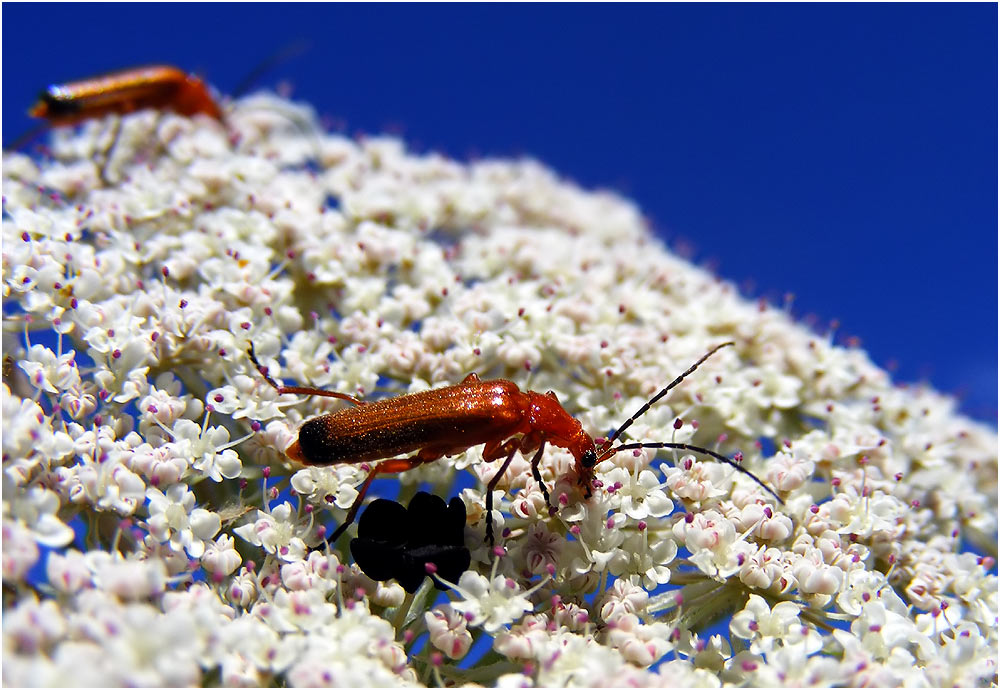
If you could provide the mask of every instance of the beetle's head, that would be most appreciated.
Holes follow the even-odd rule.
[[[575,460],[575,467],[578,478],[578,484],[583,490],[585,497],[589,498],[592,494],[594,475],[594,469],[598,461],[598,452],[592,439],[581,430],[580,436],[571,447]]]

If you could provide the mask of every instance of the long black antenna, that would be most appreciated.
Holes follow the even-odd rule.
[[[278,65],[285,62],[306,52],[311,48],[311,42],[306,39],[299,39],[271,54],[255,66],[250,73],[246,75],[232,91],[230,96],[233,100],[244,95],[253,88],[266,73]]]
[[[620,426],[602,445],[598,453],[599,459],[603,460],[620,451],[648,448],[686,450],[706,455],[731,466],[752,479],[780,503],[785,504],[779,495],[755,475],[741,465],[737,461],[709,449],[684,443],[664,442],[629,443],[612,447],[613,444],[629,426],[647,411],[654,404],[661,399],[672,389],[698,368],[702,363],[721,349],[736,344],[730,341],[715,346],[669,384],[646,402],[643,406]]]
[[[607,449],[633,422],[647,411],[654,404],[663,397],[686,377],[696,370],[702,363],[722,348],[735,345],[735,343],[730,341],[719,345],[713,348],[698,360],[689,368],[651,398],[635,413],[627,420],[602,444],[602,448]]]
[[[708,449],[683,443],[663,442],[649,442],[647,443],[632,443],[619,445],[604,452],[608,455],[624,450],[630,450],[646,448],[653,448],[686,450],[703,454],[725,463],[735,468],[742,473],[748,476],[777,500],[783,506],[784,502],[776,492],[769,487],[759,478],[741,465],[735,460]]]

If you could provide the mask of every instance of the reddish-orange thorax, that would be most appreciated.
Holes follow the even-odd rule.
[[[189,116],[204,114],[217,119],[222,119],[222,112],[215,100],[211,95],[206,84],[196,77],[188,74],[173,103],[173,109],[179,114]]]
[[[542,433],[548,443],[568,450],[573,454],[580,485],[584,487],[589,497],[594,473],[592,463],[589,467],[586,460],[589,454],[592,458],[595,451],[595,444],[593,438],[585,432],[581,424],[564,409],[554,394],[543,394],[532,392],[525,392],[530,402],[528,410],[528,422],[532,428]]]

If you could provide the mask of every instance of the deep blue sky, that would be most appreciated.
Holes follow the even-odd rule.
[[[722,276],[777,302],[794,292],[796,315],[815,314],[820,325],[839,318],[841,336],[857,335],[878,364],[897,362],[900,381],[929,380],[936,388],[962,396],[964,411],[995,423],[997,411],[997,11],[996,4],[696,5],[132,5],[3,5],[3,139],[7,143],[30,126],[24,112],[45,84],[139,64],[165,61],[201,74],[225,94],[264,58],[303,38],[310,49],[272,70],[262,83],[290,82],[295,96],[345,124],[348,132],[400,132],[420,150],[436,149],[457,157],[531,155],[587,187],[610,187],[636,200],[655,228],[673,247],[689,246],[696,260],[714,264]]]

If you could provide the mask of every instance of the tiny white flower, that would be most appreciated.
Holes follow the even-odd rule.
[[[460,659],[468,653],[473,641],[471,633],[467,629],[468,618],[447,604],[442,604],[425,613],[424,617],[432,644],[447,655],[451,659]]]
[[[23,524],[13,521],[8,521],[5,516],[2,528],[3,541],[2,564],[3,580],[13,582],[22,581],[37,561],[39,556],[39,550],[34,535]]]
[[[76,549],[69,549],[63,554],[56,552],[50,553],[46,564],[46,572],[50,584],[64,594],[70,594],[78,591],[84,587],[93,587],[92,574],[85,555]]]
[[[199,508],[195,508],[195,497],[187,485],[179,484],[169,487],[166,493],[152,487],[148,488],[146,493],[149,504],[150,517],[147,521],[151,534],[161,542],[169,542],[171,549],[177,552],[184,550],[193,558],[200,558],[204,553],[206,546],[206,540],[211,540],[218,532],[221,527],[221,520],[218,514]]]
[[[677,555],[677,544],[668,529],[662,529],[654,522],[647,526],[644,522],[640,524],[641,529],[628,531],[622,546],[610,563],[610,571],[617,576],[640,576],[646,588],[653,589],[670,581],[671,573],[669,565]]]
[[[233,537],[222,533],[215,541],[207,543],[206,550],[201,559],[202,566],[208,571],[217,575],[229,575],[239,567],[242,562],[242,558],[236,549]]]
[[[173,445],[174,451],[179,457],[191,457],[193,468],[217,482],[238,477],[242,470],[242,464],[236,452],[229,448],[229,431],[224,427],[202,427],[190,420],[180,419],[174,425],[171,431],[174,439]]]
[[[523,591],[514,580],[500,575],[496,576],[491,580],[470,570],[463,573],[455,589],[463,598],[452,602],[451,607],[459,613],[467,614],[472,625],[481,626],[488,632],[492,633],[516,621],[526,612],[532,610],[533,605],[526,596],[531,593]]]
[[[714,510],[709,510],[698,513],[688,513],[674,524],[673,533],[676,538],[683,541],[687,549],[692,553],[691,560],[706,574],[712,577],[724,577],[736,572],[739,568],[741,563],[753,550],[746,542],[739,540],[733,523]]]
[[[616,467],[602,478],[608,492],[620,501],[620,510],[634,520],[643,520],[650,517],[656,518],[668,515],[673,511],[673,502],[667,497],[654,473],[645,469],[639,472],[637,478],[624,468]]]
[[[799,617],[801,607],[794,602],[784,601],[777,603],[772,609],[760,595],[752,594],[743,610],[734,615],[730,623],[730,631],[738,637],[751,641],[750,650],[757,654],[769,654],[777,642],[784,646],[805,644],[801,649],[804,655],[815,653],[822,645],[822,641],[814,629],[804,626]]]
[[[630,583],[627,579],[619,578],[605,591],[600,610],[601,618],[607,622],[611,621],[627,613],[641,614],[645,612],[645,608],[649,598],[648,592],[641,587]]]
[[[275,555],[283,561],[291,562],[303,559],[307,548],[303,538],[304,528],[293,516],[294,510],[289,502],[284,502],[267,512],[258,510],[250,522],[233,530],[236,534],[252,544],[263,547],[267,552]]]
[[[166,586],[166,569],[162,561],[157,559],[137,560],[126,560],[114,557],[107,552],[89,552],[85,557],[93,573],[95,586],[124,600],[133,600],[146,599],[163,592]]]
[[[859,569],[847,571],[845,585],[836,598],[837,607],[845,613],[856,616],[860,613],[864,604],[880,596],[881,590],[888,586],[886,578],[882,573]]]
[[[823,559],[822,554],[816,549],[808,549],[805,554],[801,554],[792,564],[790,571],[797,581],[799,589],[803,594],[833,595],[839,592],[844,580],[844,571],[839,567],[826,564]]]
[[[318,506],[326,506],[333,505],[344,510],[352,506],[358,494],[357,486],[364,480],[367,473],[355,465],[344,464],[331,467],[306,467],[296,472],[291,479],[292,486],[298,494],[304,497],[312,504]]]
[[[627,613],[615,620],[608,630],[607,635],[609,645],[619,651],[626,660],[641,667],[648,667],[674,647],[670,641],[671,629],[666,623],[658,622],[643,624],[635,614]]]
[[[19,362],[19,366],[23,369],[32,385],[50,393],[56,393],[63,390],[81,386],[80,376],[74,360],[76,352],[71,351],[58,356],[50,349],[36,343],[29,349],[26,359]]]
[[[56,601],[51,599],[39,601],[33,592],[23,598],[13,607],[4,611],[3,633],[5,648],[5,657],[14,656],[13,652],[34,656],[44,656],[45,652],[65,637],[67,624],[67,612],[61,610]]]
[[[8,495],[8,491],[14,491],[9,482],[4,482],[4,524],[7,525],[7,510],[28,529],[38,543],[50,547],[60,547],[68,545],[74,538],[74,530],[63,522],[58,516],[61,506],[59,496],[54,492],[40,486],[33,486],[25,491],[19,491],[12,497]],[[18,533],[12,533],[16,540]]]
[[[325,592],[335,587],[337,583],[336,574],[340,563],[335,554],[326,554],[320,551],[311,551],[305,560],[293,561],[282,565],[280,571],[282,582],[288,590],[296,590],[315,589]]]
[[[726,495],[727,490],[721,487],[727,484],[725,476],[733,471],[723,464],[715,462],[703,462],[695,460],[690,456],[686,456],[680,460],[679,466],[664,467],[667,487],[679,497],[695,501],[704,501],[708,499]]]

